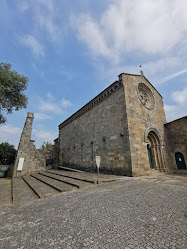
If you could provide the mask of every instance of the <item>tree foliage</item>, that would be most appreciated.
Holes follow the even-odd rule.
[[[42,149],[49,148],[53,147],[54,145],[52,143],[48,142],[43,142],[43,143],[40,148]]]
[[[15,108],[16,111],[22,108],[26,108],[27,106],[27,98],[23,93],[24,90],[26,90],[28,82],[28,78],[23,75],[19,75],[16,71],[12,70],[11,69],[11,65],[7,63],[0,63],[0,124],[6,122],[6,118],[4,117],[3,112],[5,112],[8,114],[12,112]]]
[[[3,143],[1,143],[0,146],[0,164],[8,165],[13,164],[15,159],[16,153],[16,148],[15,150],[14,145],[10,145],[9,143],[5,142]]]

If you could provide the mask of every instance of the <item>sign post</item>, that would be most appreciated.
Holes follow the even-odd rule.
[[[100,156],[96,156],[96,160],[97,170],[97,185],[99,182],[99,170],[101,159],[101,157]]]

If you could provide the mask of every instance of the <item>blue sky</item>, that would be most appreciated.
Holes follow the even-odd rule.
[[[44,141],[52,142],[58,135],[58,125],[90,100],[106,87],[118,79],[118,75],[123,72],[138,74],[140,63],[145,75],[161,94],[164,100],[167,122],[186,115],[187,103],[187,0],[140,0],[78,0],[74,1],[70,0],[19,0],[13,1],[1,0],[0,17],[0,61],[12,64],[12,68],[21,74],[26,75],[29,79],[28,87],[25,93],[29,100],[27,109],[17,111],[7,116],[7,122],[0,126],[0,142],[7,141],[17,146],[26,117],[26,112],[33,112],[35,116],[32,136],[38,148]]]

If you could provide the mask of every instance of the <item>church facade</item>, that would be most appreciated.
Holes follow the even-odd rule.
[[[100,171],[107,173],[132,176],[149,174],[152,171],[157,170],[162,172],[167,171],[174,171],[179,169],[185,172],[187,161],[187,117],[168,123],[166,121],[162,96],[146,78],[144,75],[138,75],[122,73],[117,81],[112,84],[69,118],[59,125],[59,136],[57,141],[59,149],[59,165],[90,171],[95,171],[96,167],[95,156],[100,156],[101,160]]]

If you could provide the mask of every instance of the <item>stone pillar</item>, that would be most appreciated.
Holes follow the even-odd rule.
[[[28,111],[26,121],[23,129],[19,145],[18,150],[20,146],[23,146],[27,144],[24,144],[30,142],[31,138],[32,129],[32,125],[34,117],[34,114],[29,112]]]
[[[159,169],[157,160],[157,156],[156,145],[152,145],[153,149],[153,154],[154,166],[155,170]]]
[[[22,132],[18,148],[18,150],[14,166],[14,170],[13,177],[17,177],[23,175],[24,175],[38,171],[46,170],[45,169],[45,161],[43,157],[39,151],[36,148],[32,139],[31,141],[32,126],[34,115],[33,113],[28,112],[27,115],[26,121]],[[21,164],[21,160],[22,161],[22,165],[21,169],[17,166]]]

